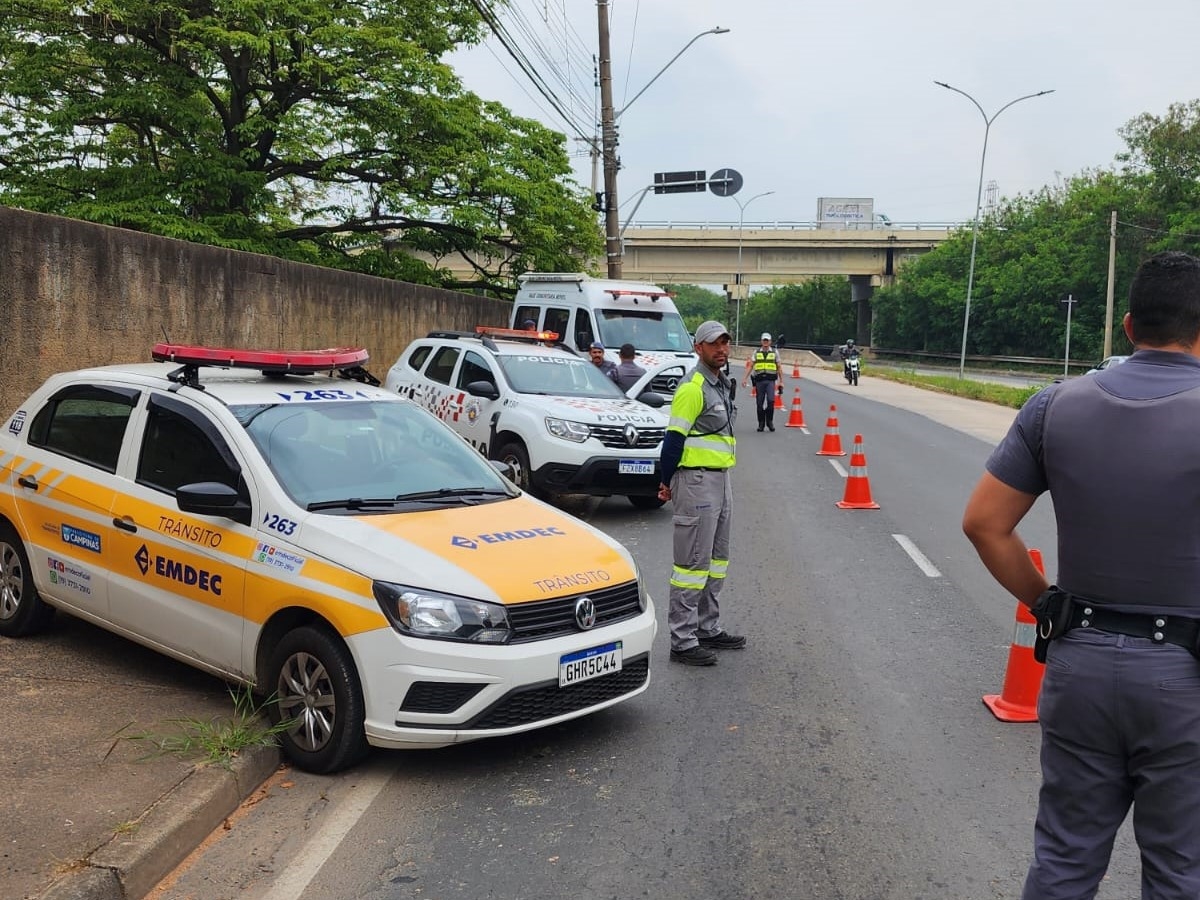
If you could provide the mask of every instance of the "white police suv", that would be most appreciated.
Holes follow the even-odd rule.
[[[661,395],[648,391],[635,400],[625,395],[598,367],[556,343],[557,333],[481,327],[474,333],[434,332],[411,343],[388,373],[385,387],[424,406],[456,430],[488,458],[508,464],[519,487],[543,495],[578,493],[600,496],[624,495],[638,508],[658,508],[659,458],[668,418]]]
[[[301,768],[328,773],[355,763],[371,745],[390,748],[438,747],[563,722],[633,697],[647,688],[655,612],[630,556],[621,545],[577,519],[522,493],[439,419],[388,391],[363,369],[366,351],[244,351],[159,344],[150,363],[89,369],[53,376],[0,426],[0,635],[19,638],[46,628],[57,609],[84,619],[216,675],[257,687],[275,722],[286,722],[282,749]]]

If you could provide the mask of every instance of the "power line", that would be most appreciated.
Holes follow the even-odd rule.
[[[592,130],[578,121],[517,44],[489,6],[489,0],[470,0],[492,32],[539,92],[578,136],[587,139],[586,131]]]
[[[1153,234],[1183,238],[1193,238],[1200,239],[1200,234],[1195,234],[1182,232],[1178,232],[1157,228],[1152,228],[1118,220],[1116,224],[1129,228]]]

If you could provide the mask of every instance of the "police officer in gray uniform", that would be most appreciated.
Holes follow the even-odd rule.
[[[1200,259],[1179,252],[1160,253],[1142,264],[1132,282],[1124,328],[1136,351],[1124,365],[1049,386],[1027,402],[990,458],[965,510],[963,528],[991,574],[1038,618],[1038,652],[1047,660],[1038,709],[1042,732],[1042,778],[1032,859],[1023,900],[1080,900],[1094,897],[1107,867],[1115,835],[1130,807],[1142,861],[1142,900],[1200,898],[1200,519]],[[1035,568],[1015,528],[1041,493],[1050,492],[1058,525],[1058,586],[1051,588]]]

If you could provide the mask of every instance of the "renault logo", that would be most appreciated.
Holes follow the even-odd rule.
[[[638,442],[638,430],[633,424],[626,424],[623,430],[623,436],[628,447],[635,447]]]
[[[589,597],[584,596],[577,601],[575,608],[575,615],[576,621],[579,627],[584,630],[592,629],[596,622],[596,612],[593,600]]]

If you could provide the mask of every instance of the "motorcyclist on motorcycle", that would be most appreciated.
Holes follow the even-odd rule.
[[[848,361],[851,359],[856,359],[860,357],[860,352],[853,339],[849,339],[837,349],[843,362],[844,374],[848,375],[849,369]]]

